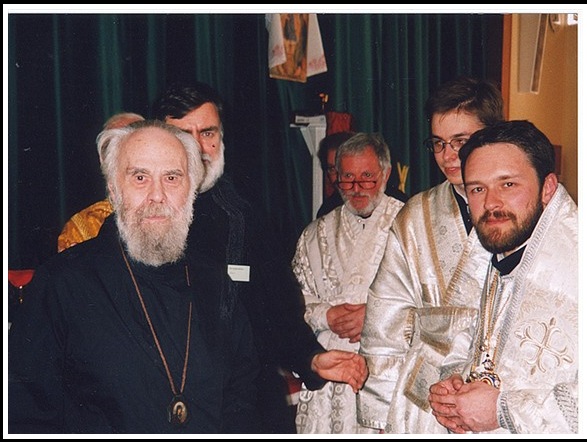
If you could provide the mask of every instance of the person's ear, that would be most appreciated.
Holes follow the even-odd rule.
[[[558,179],[555,173],[551,173],[546,176],[542,189],[542,195],[541,197],[543,206],[546,206],[553,196],[558,186]]]
[[[387,183],[390,177],[392,170],[392,166],[390,166],[387,170],[384,176],[384,180],[386,184]]]

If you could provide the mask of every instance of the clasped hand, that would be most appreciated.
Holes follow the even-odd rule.
[[[430,389],[429,401],[432,409],[432,413],[440,424],[455,433],[463,434],[469,431],[478,432],[489,431],[499,428],[497,417],[497,401],[499,394],[499,390],[492,386],[480,381],[465,383],[460,375],[456,375],[432,385]]]
[[[355,304],[346,303],[334,306],[329,309],[326,313],[328,325],[332,332],[342,339],[348,338],[350,343],[355,343],[360,341],[361,334],[364,322],[366,308],[366,304]]]

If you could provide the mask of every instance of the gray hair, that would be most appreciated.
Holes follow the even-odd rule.
[[[372,133],[358,132],[342,144],[337,149],[335,162],[337,171],[340,171],[340,160],[342,156],[349,155],[355,155],[362,154],[370,145],[374,150],[383,171],[384,173],[391,168],[391,157],[389,148],[381,135],[377,133]]]
[[[96,140],[98,153],[100,158],[101,170],[106,183],[107,192],[109,183],[116,187],[116,175],[118,171],[119,163],[119,158],[121,147],[131,134],[146,128],[154,127],[165,130],[177,138],[185,149],[188,161],[188,174],[190,181],[190,192],[196,195],[199,190],[205,175],[205,170],[204,165],[201,159],[200,147],[198,142],[190,134],[186,133],[174,126],[170,125],[158,120],[142,120],[120,128],[103,130],[98,136]]]
[[[142,115],[132,112],[121,112],[111,116],[104,124],[103,127],[104,130],[118,128],[126,126],[135,122],[145,120],[145,119]]]

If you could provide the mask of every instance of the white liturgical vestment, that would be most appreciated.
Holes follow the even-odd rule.
[[[306,306],[305,319],[315,332],[319,341],[327,350],[335,349],[358,352],[359,343],[350,343],[348,339],[342,339],[329,329],[325,313],[333,306],[345,303],[357,304],[366,303],[368,289],[376,273],[383,255],[392,222],[404,202],[385,195],[370,217],[364,218],[354,215],[343,205],[309,224],[300,236],[292,264],[295,275],[300,283]],[[356,433],[359,428],[356,415],[356,395],[347,384],[328,382],[321,390],[311,391],[302,386],[296,421],[298,433]]]
[[[422,251],[409,242],[400,227],[403,213],[415,206],[415,200],[398,214],[380,271],[371,287],[361,347],[369,362],[370,376],[359,398],[359,417],[362,424],[398,433],[424,433],[447,432],[433,417],[426,399],[430,385],[458,370],[465,378],[474,362],[475,350],[479,343],[475,337],[486,278],[492,278],[493,273],[488,254],[481,249],[475,231],[470,233],[444,295],[430,283],[435,264],[448,262],[441,257],[433,257],[438,250],[451,250],[436,248],[429,261],[419,255]],[[511,274],[500,277],[494,314],[495,328],[491,339],[495,369],[501,380],[497,417],[501,426],[495,433],[560,433],[577,432],[577,312],[578,278],[577,207],[561,184],[547,206],[526,246],[521,261]],[[435,222],[413,235],[423,235],[432,227],[444,230],[446,223]],[[388,257],[404,253],[404,259],[388,262]],[[425,206],[430,193],[424,192],[421,204]]]
[[[497,413],[500,428],[493,433],[536,433],[549,434],[578,432],[578,238],[578,217],[577,206],[560,183],[557,190],[546,207],[525,248],[520,262],[509,275],[499,275],[494,307],[483,319],[487,322],[495,322],[493,332],[489,338],[494,369],[501,379]],[[477,365],[475,348],[479,346],[479,337],[483,338],[483,333],[477,325],[478,336],[469,353],[469,363]],[[492,280],[497,270],[491,266],[488,272],[488,281]],[[485,312],[483,299],[480,312]],[[469,372],[468,367],[463,373],[464,378]]]
[[[471,341],[470,330],[476,319],[484,280],[491,254],[481,247],[474,230],[468,236],[451,184],[446,182],[413,196],[398,214],[393,224],[379,271],[370,289],[360,351],[366,358],[370,373],[365,386],[358,394],[358,418],[362,425],[395,433],[447,433],[446,429],[438,423],[431,413],[427,398],[429,386],[452,372],[462,370],[464,363],[461,355],[466,354]],[[457,350],[461,356],[456,360],[462,365],[455,365],[454,354]]]

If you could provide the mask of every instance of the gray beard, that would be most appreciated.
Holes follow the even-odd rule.
[[[135,210],[131,212],[119,201],[114,201],[115,218],[122,240],[126,246],[129,256],[134,260],[147,265],[158,267],[162,265],[176,262],[182,258],[186,249],[188,232],[193,218],[193,204],[194,198],[192,197],[181,210],[177,211],[166,206],[155,209],[158,213],[167,213],[171,222],[166,225],[148,225],[141,222],[142,216]],[[152,213],[152,209],[146,209]]]
[[[358,210],[354,208],[350,202],[348,197],[341,193],[342,198],[348,210],[353,214],[361,217],[366,218],[370,217],[373,212],[381,202],[383,198],[385,191],[382,187],[379,192],[375,196],[368,204],[367,206],[362,209]]]
[[[204,162],[206,175],[200,187],[199,193],[205,192],[209,190],[213,187],[223,174],[225,162],[224,155],[224,145],[222,151],[218,159],[214,161],[210,161],[209,156],[205,154],[202,155],[202,159],[207,161]]]

